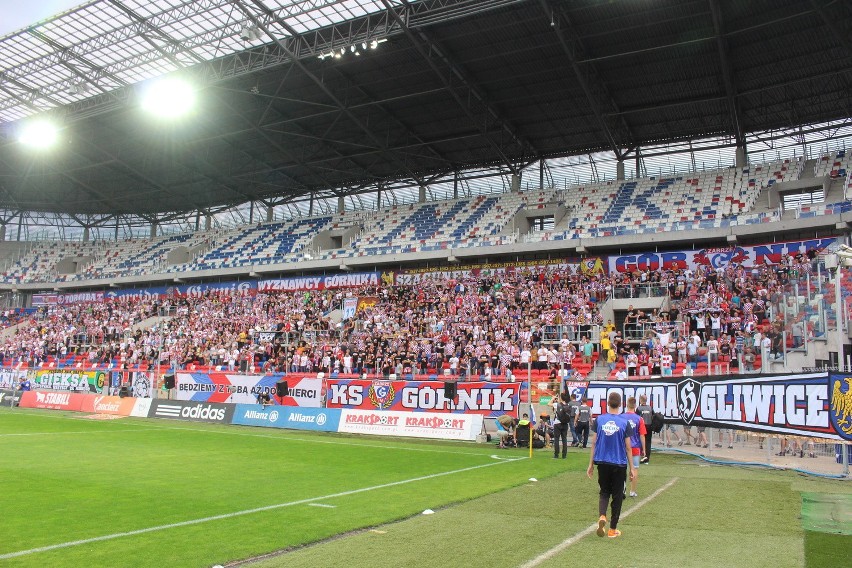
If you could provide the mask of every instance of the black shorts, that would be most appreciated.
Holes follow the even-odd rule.
[[[627,477],[627,465],[620,466],[607,463],[597,463],[598,473],[598,479],[601,495],[609,495],[622,494],[625,489],[625,485]]]

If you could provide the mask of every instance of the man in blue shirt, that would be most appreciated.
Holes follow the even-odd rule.
[[[24,392],[32,391],[32,383],[28,378],[24,377],[20,382],[18,387],[21,392],[21,396],[18,399],[18,406],[20,406],[20,400],[22,397]],[[15,400],[13,395],[12,403],[13,407],[15,404]]]
[[[622,401],[620,393],[611,392],[608,397],[608,412],[596,417],[587,475],[591,480],[595,464],[598,468],[598,481],[600,489],[598,526],[597,535],[602,537],[606,534],[610,538],[618,538],[621,534],[617,527],[623,501],[628,468],[631,481],[636,475],[631,458],[632,450],[630,439],[633,429],[631,424],[620,412]],[[609,532],[605,530],[607,520],[606,513],[611,500],[611,515]]]

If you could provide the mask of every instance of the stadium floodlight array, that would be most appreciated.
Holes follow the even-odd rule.
[[[51,120],[44,118],[39,118],[26,123],[23,125],[19,135],[19,141],[26,146],[37,149],[46,149],[51,147],[57,142],[59,131],[58,126]]]
[[[190,112],[196,102],[195,90],[189,83],[179,78],[172,77],[158,80],[148,85],[144,90],[141,105],[143,109],[151,114],[165,118],[177,118]]]
[[[318,58],[322,60],[329,58],[339,59],[349,51],[351,53],[357,56],[361,55],[361,50],[365,51],[368,49],[376,49],[378,45],[387,41],[386,37],[381,39],[374,39],[369,41],[365,41],[360,44],[360,50],[358,44],[351,44],[348,49],[344,47],[326,52],[319,55]]]

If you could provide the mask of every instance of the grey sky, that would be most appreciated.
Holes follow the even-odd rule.
[[[4,36],[34,23],[50,17],[87,2],[84,0],[0,0],[0,36]]]

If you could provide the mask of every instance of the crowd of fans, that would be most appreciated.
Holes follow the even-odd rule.
[[[814,271],[814,256],[791,256],[781,265],[746,268],[733,264],[721,270],[705,267],[610,275],[573,273],[553,268],[489,273],[449,280],[426,276],[414,285],[380,285],[356,289],[249,294],[211,291],[196,297],[127,298],[43,307],[5,336],[1,346],[6,366],[24,362],[32,367],[54,359],[132,367],[139,365],[195,366],[252,372],[315,372],[376,375],[441,374],[510,378],[516,372],[530,368],[557,376],[563,369],[586,374],[596,365],[613,379],[666,374],[705,362],[727,370],[758,370],[773,358],[783,357],[787,348],[799,346],[809,331],[803,314],[785,317],[784,303],[792,285]],[[671,298],[670,309],[646,312],[629,307],[621,329],[603,317],[600,306],[616,290],[639,289],[651,282]],[[348,321],[333,317],[349,296],[377,298]]]
[[[253,372],[317,372],[372,375],[443,374],[508,378],[519,369],[556,372],[566,369],[587,373],[598,360],[612,378],[667,374],[673,369],[705,362],[725,369],[755,370],[755,364],[782,357],[786,349],[800,346],[809,329],[803,313],[785,316],[784,304],[793,284],[804,282],[816,263],[814,256],[790,256],[783,264],[747,268],[734,264],[719,270],[705,267],[610,275],[574,273],[555,268],[486,273],[453,280],[426,276],[413,285],[382,285],[357,289],[249,294],[211,291],[196,297],[127,298],[43,307],[5,336],[2,347],[6,365],[24,362],[31,366],[76,355],[88,362],[123,365],[168,365],[176,369],[192,365]],[[615,290],[638,290],[649,283],[671,298],[670,309],[647,312],[629,307],[621,330],[604,318],[599,307]],[[330,317],[351,295],[378,299],[348,320]]]

